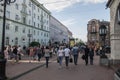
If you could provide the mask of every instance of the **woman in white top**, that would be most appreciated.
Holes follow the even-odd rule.
[[[45,52],[46,64],[46,68],[48,68],[48,64],[50,55],[50,51],[48,46],[46,46]]]
[[[6,46],[4,49],[4,56],[7,61],[9,57],[8,52],[8,48]]]
[[[62,66],[62,62],[64,53],[63,55],[63,53],[64,51],[62,47],[60,47],[57,53],[59,61],[60,69]]]

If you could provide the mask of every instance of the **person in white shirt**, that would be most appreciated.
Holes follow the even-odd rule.
[[[62,47],[60,47],[57,53],[59,62],[60,68],[62,68],[62,62],[64,54],[63,53],[64,51]]]
[[[64,48],[65,60],[66,68],[68,68],[69,59],[70,55],[70,50],[67,45],[65,49]]]
[[[48,46],[46,46],[45,51],[45,56],[44,54],[46,61],[46,68],[48,68],[49,59],[50,55],[50,51]]]

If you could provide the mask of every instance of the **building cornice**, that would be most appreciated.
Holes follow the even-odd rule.
[[[50,17],[57,21],[59,23],[63,26],[64,26],[64,29],[65,27],[68,31],[68,28],[66,26],[53,16],[51,15]]]
[[[36,6],[37,6],[44,10],[44,11],[50,15],[52,13],[50,11],[43,6],[44,5],[40,3],[40,2],[36,0],[32,0],[30,1],[36,4]]]
[[[107,8],[110,7],[114,0],[108,0],[107,4],[106,5]]]
[[[47,31],[33,26],[29,25],[19,22],[17,22],[17,21],[6,18],[6,20],[11,21],[15,23],[17,23],[25,26],[39,30],[47,32],[51,32],[49,31]],[[2,19],[4,18],[0,16],[0,19]]]

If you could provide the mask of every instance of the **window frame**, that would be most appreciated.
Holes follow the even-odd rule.
[[[5,44],[8,45],[9,45],[10,39],[9,37],[6,37]]]
[[[117,9],[117,17],[118,23],[120,26],[120,2]]]
[[[10,30],[10,24],[7,23],[6,26],[6,30]]]
[[[18,32],[18,26],[15,26],[15,32]]]

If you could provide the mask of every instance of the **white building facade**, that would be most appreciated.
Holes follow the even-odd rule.
[[[50,17],[49,19],[51,13],[41,4],[36,0],[16,0],[16,2],[14,3],[9,4],[11,5],[7,5],[6,10],[6,18],[5,35],[5,45],[13,45],[11,46],[15,45],[28,46],[30,42],[34,41],[38,42],[42,45],[48,45],[50,37],[49,36],[49,21]],[[0,32],[0,44],[2,41],[2,34],[3,16],[3,12],[0,12],[0,29],[1,27]],[[0,5],[0,11],[3,11],[3,6]],[[1,1],[0,3],[2,3]],[[1,43],[0,45],[1,47]]]
[[[56,42],[61,44],[64,43],[68,44],[69,42],[69,36],[72,36],[68,34],[70,33],[68,32],[70,32],[66,26],[65,26],[54,17],[52,15],[50,18],[50,39],[51,43],[55,43]],[[72,34],[72,33],[71,32],[71,34]]]
[[[117,64],[120,63],[120,0],[108,0],[107,5],[108,8],[109,6],[110,10],[110,19],[111,33],[110,32],[111,36],[110,34],[111,40],[111,59],[113,64]]]

